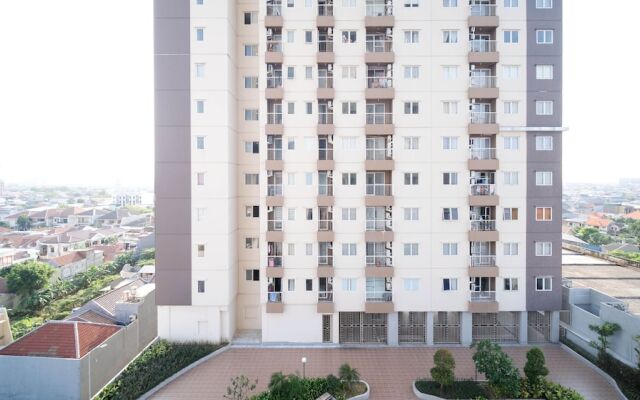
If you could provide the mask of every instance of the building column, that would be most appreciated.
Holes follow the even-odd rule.
[[[461,335],[460,333],[461,344],[465,346],[470,346],[472,343],[472,312],[461,312],[461,322],[460,320],[461,328]]]
[[[526,311],[523,311],[519,312],[519,344],[524,345],[528,344],[528,312]]]
[[[434,343],[434,320],[435,312],[427,312],[426,315],[426,322],[425,326],[426,332],[425,331],[426,343],[428,345],[433,345]]]
[[[398,312],[389,313],[387,319],[387,329],[388,329],[387,333],[388,345],[394,345],[394,346],[399,344],[398,331],[399,327],[399,323]]]
[[[550,341],[553,343],[557,343],[559,342],[560,332],[559,333],[560,325],[560,312],[558,311],[551,311],[550,326]]]
[[[332,342],[335,344],[339,344],[339,331],[340,327],[339,322],[339,312],[334,312],[332,315],[331,333],[332,337]]]

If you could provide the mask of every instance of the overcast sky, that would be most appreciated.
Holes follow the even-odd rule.
[[[0,0],[0,178],[12,183],[77,184],[97,186],[136,185],[153,187],[153,95],[152,0]],[[640,114],[634,104],[640,93],[637,17],[640,13],[640,2],[627,0],[623,7],[605,7],[603,3],[566,0],[564,11],[564,125],[570,128],[564,143],[564,176],[566,182],[614,182],[623,177],[640,176],[640,131],[635,117]]]

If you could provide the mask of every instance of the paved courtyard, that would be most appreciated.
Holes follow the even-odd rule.
[[[371,399],[377,400],[390,399],[396,400],[415,399],[411,389],[412,382],[418,377],[428,376],[434,354],[437,348],[429,347],[332,348],[247,348],[235,347],[199,365],[168,385],[155,395],[152,399],[222,399],[231,378],[243,374],[252,379],[258,378],[258,391],[266,388],[271,373],[279,371],[286,373],[302,372],[300,360],[304,356],[308,358],[306,376],[322,376],[332,373],[336,374],[340,365],[345,362],[356,368],[371,387]],[[557,345],[546,345],[541,347],[545,354],[551,380],[577,390],[588,400],[618,399],[616,392],[601,376]],[[456,377],[461,378],[473,378],[475,373],[471,357],[474,352],[466,347],[450,348],[456,360]],[[527,347],[503,347],[521,370],[524,364]]]

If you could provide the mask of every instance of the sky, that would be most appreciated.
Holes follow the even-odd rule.
[[[101,186],[153,186],[153,29],[152,0],[1,0],[0,6],[0,179],[10,183]],[[627,0],[623,7],[604,7],[578,0],[564,0],[564,124],[570,130],[564,134],[564,182],[613,183],[623,177],[640,177],[640,139],[635,106],[640,89],[637,19],[640,14],[640,2]]]

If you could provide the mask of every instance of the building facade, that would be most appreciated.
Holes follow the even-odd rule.
[[[160,336],[174,339],[227,340],[242,330],[260,330],[262,342],[337,343],[467,343],[484,338],[515,343],[557,340],[561,300],[562,0],[227,0],[155,0],[156,155],[156,257]]]

